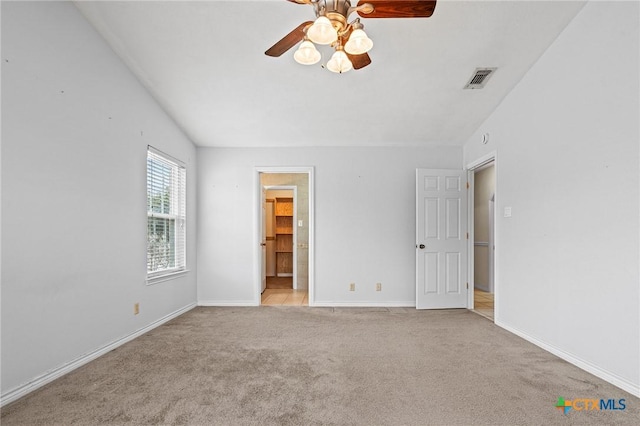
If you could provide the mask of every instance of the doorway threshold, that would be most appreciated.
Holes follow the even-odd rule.
[[[492,322],[494,322],[494,317],[492,309],[491,311],[490,311],[486,309],[470,309],[470,311],[475,313],[491,321]]]

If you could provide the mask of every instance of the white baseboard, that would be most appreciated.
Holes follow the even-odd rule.
[[[259,306],[260,302],[256,300],[240,300],[236,301],[214,300],[205,300],[203,301],[198,301],[198,306],[215,307],[242,307]]]
[[[415,301],[385,302],[332,302],[325,301],[321,302],[315,302],[309,307],[410,307],[415,308]],[[215,307],[243,307],[260,306],[260,303],[253,300],[226,301],[224,300],[205,300],[198,302],[198,306]]]
[[[633,383],[615,374],[603,369],[552,345],[550,345],[517,329],[505,324],[500,321],[496,321],[495,324],[516,335],[574,365],[634,395],[640,398],[640,384]]]
[[[408,307],[415,308],[415,301],[402,301],[380,302],[347,302],[343,301],[339,302],[333,301],[320,301],[322,302],[315,301],[312,307]]]
[[[29,382],[19,386],[5,393],[0,396],[0,407],[12,402],[66,374],[80,367],[122,345],[140,336],[197,306],[194,302],[169,314],[153,322],[147,326],[91,352],[35,378]]]

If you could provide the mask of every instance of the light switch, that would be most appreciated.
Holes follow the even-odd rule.
[[[303,227],[303,220],[298,220],[298,227]]]
[[[512,207],[505,207],[504,210],[504,217],[511,217],[512,215]]]

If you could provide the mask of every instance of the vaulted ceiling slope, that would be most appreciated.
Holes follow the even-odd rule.
[[[582,8],[584,1],[438,1],[433,17],[420,19],[362,19],[367,33],[374,42],[369,67],[335,75],[320,66],[328,60],[329,50],[324,51],[320,64],[308,66],[297,64],[293,58],[295,47],[279,58],[265,56],[264,51],[301,23],[315,18],[312,7],[282,0],[234,1],[77,1],[76,5],[168,113],[197,145],[221,147],[340,146],[461,145],[491,113]],[[477,67],[495,67],[499,68],[482,90],[462,90]]]

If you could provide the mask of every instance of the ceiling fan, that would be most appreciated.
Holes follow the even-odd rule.
[[[321,56],[314,44],[325,45],[331,45],[336,51],[327,63],[327,67],[330,71],[341,73],[354,69],[360,69],[370,64],[371,60],[367,52],[371,49],[373,43],[363,30],[364,26],[360,21],[360,17],[375,18],[422,18],[429,17],[433,14],[436,4],[436,0],[367,0],[352,7],[350,0],[286,0],[293,3],[310,5],[315,9],[316,21],[305,21],[267,50],[264,54],[274,57],[278,57],[302,41],[293,58],[299,63],[306,65],[316,64],[320,60]],[[349,18],[355,11],[359,17],[348,23]]]

